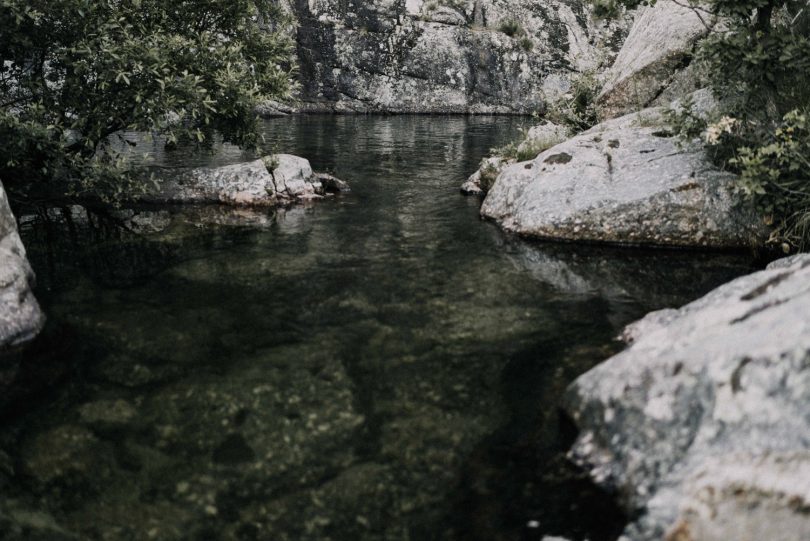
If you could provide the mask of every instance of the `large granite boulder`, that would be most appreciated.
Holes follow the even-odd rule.
[[[533,160],[508,166],[500,173],[482,205],[481,215],[494,220],[507,230],[526,236],[546,239],[640,245],[731,248],[759,245],[767,238],[765,229],[751,208],[740,203],[733,194],[734,175],[720,170],[709,161],[701,143],[683,144],[669,133],[661,109],[649,109],[603,123],[563,143],[544,151]]]
[[[611,68],[603,75],[604,85],[597,99],[598,110],[601,117],[607,119],[677,98],[699,88],[698,79],[690,66],[697,43],[709,33],[714,23],[710,14],[689,6],[686,2],[676,2],[672,0],[660,0],[654,6],[639,8],[634,24]]]
[[[290,1],[282,2],[297,22],[297,52],[301,86],[299,97],[301,109],[309,111],[443,113],[531,113],[542,109],[547,101],[567,91],[571,77],[582,71],[598,67],[605,57],[612,58],[626,33],[627,21],[594,21],[587,0],[410,0],[365,2],[338,0]],[[273,116],[284,112],[285,108],[273,104],[259,109]]]
[[[45,318],[32,292],[35,279],[34,274],[26,258],[26,253],[17,230],[17,224],[9,206],[8,199],[3,187],[0,182],[0,352],[19,346],[33,339],[43,329]],[[0,367],[0,380],[2,380],[2,367]]]
[[[297,201],[316,199],[328,192],[346,191],[349,187],[346,183],[326,174],[314,173],[307,159],[287,154],[277,154],[259,160],[214,168],[199,168],[185,171],[163,170],[158,174],[159,188],[142,196],[141,201],[156,203],[214,203],[238,206],[253,206],[264,207],[277,206]]]
[[[579,378],[569,389],[566,406],[581,432],[570,454],[601,485],[616,493],[627,511],[638,517],[625,531],[625,540],[714,541],[737,539],[801,540],[810,538],[810,413],[810,254],[779,261],[763,271],[739,278],[680,309],[655,312],[625,329],[624,336],[630,347]]]

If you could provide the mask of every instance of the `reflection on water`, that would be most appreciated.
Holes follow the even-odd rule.
[[[156,539],[323,540],[538,539],[548,533],[595,541],[612,539],[623,518],[563,458],[567,435],[555,407],[560,394],[571,380],[616,350],[612,340],[622,325],[652,309],[681,304],[750,267],[745,258],[680,252],[647,252],[530,244],[506,236],[478,218],[476,201],[458,196],[457,187],[488,148],[514,137],[521,121],[505,118],[375,117],[300,117],[267,122],[267,146],[309,157],[316,169],[330,171],[352,183],[352,194],[276,212],[190,208],[146,209],[100,212],[81,208],[21,209],[23,234],[39,279],[39,296],[51,317],[47,336],[22,362],[17,386],[6,394],[0,440],[0,529],[8,539]],[[243,156],[230,148],[215,156],[174,153],[156,158],[163,165],[236,161]]]

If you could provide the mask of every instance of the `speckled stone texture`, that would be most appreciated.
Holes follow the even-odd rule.
[[[33,339],[43,329],[45,318],[33,294],[32,290],[35,280],[34,274],[26,258],[26,253],[19,236],[16,221],[9,206],[8,199],[2,184],[0,182],[0,353],[21,345]],[[2,375],[2,366],[0,366],[0,378]]]
[[[715,22],[708,12],[695,9],[683,2],[660,0],[655,6],[639,8],[632,27],[614,63],[602,76],[604,85],[597,99],[598,110],[602,119],[612,118],[657,104],[662,94],[668,101],[698,89],[691,64],[697,43],[708,35]]]
[[[505,229],[526,236],[547,239],[638,245],[734,248],[759,245],[767,237],[765,230],[753,211],[735,198],[732,189],[733,175],[719,170],[708,160],[701,144],[682,144],[669,133],[662,116],[663,110],[653,108],[606,122],[542,153],[535,160],[514,164],[503,169],[483,203],[481,212],[484,217],[494,220]]]
[[[587,470],[596,482],[617,494],[628,511],[639,517],[627,527],[623,540],[714,541],[734,539],[805,540],[810,534],[810,419],[807,406],[810,402],[810,255],[805,254],[777,262],[765,270],[737,279],[680,309],[655,312],[627,328],[624,335],[630,347],[579,378],[568,390],[567,409],[581,431],[570,456]]]
[[[609,65],[629,27],[629,17],[618,21],[597,21],[591,16],[589,2],[582,0],[381,0],[369,1],[321,0],[297,1],[287,0],[281,3],[295,19],[300,86],[298,109],[307,111],[425,113],[530,113],[542,110],[546,102],[568,91],[571,78],[586,70]],[[272,104],[259,109],[269,115],[283,114],[289,109]]]
[[[274,207],[297,201],[318,199],[328,192],[346,191],[349,187],[346,183],[329,175],[314,173],[307,159],[287,154],[277,154],[266,158],[232,165],[210,168],[199,168],[179,173],[175,170],[169,170],[169,174],[159,182],[159,189],[140,198],[143,202],[160,203],[192,203],[203,204],[212,203],[236,206]]]

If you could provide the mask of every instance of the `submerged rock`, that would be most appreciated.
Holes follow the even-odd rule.
[[[160,186],[158,190],[141,198],[143,202],[160,203],[217,203],[238,206],[276,206],[297,201],[321,198],[326,192],[347,191],[346,183],[327,175],[314,173],[307,159],[287,154],[277,154],[259,160],[214,168],[201,168],[179,172],[172,171],[160,179]]]
[[[26,258],[26,253],[17,230],[17,224],[9,206],[7,196],[0,182],[0,352],[23,344],[33,339],[43,329],[45,318],[32,292],[35,276]],[[2,386],[3,371],[0,365],[0,386]]]
[[[721,540],[742,538],[792,540],[807,539],[810,532],[810,439],[810,418],[807,414],[810,387],[810,254],[783,260],[761,272],[739,278],[680,309],[655,312],[627,328],[624,335],[631,347],[579,378],[569,389],[566,407],[582,432],[570,454],[601,485],[617,494],[628,511],[641,516],[627,528],[625,538],[633,541],[672,540]]]
[[[640,8],[634,23],[614,63],[603,76],[604,85],[597,99],[598,112],[602,118],[611,118],[653,105],[656,99],[663,97],[670,100],[697,89],[690,81],[690,65],[697,43],[709,34],[713,24],[711,15],[679,2],[663,0],[652,6]]]
[[[739,203],[733,195],[734,175],[717,169],[709,160],[702,145],[695,143],[683,144],[669,133],[662,116],[663,109],[649,109],[606,122],[542,153],[533,160],[508,166],[499,175],[483,204],[481,212],[483,216],[494,220],[507,230],[526,236],[548,239],[640,245],[733,248],[759,245],[767,238],[766,231],[752,209]]]

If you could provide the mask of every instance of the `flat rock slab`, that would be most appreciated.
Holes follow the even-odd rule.
[[[32,292],[35,276],[26,258],[26,253],[18,233],[16,221],[9,206],[7,196],[0,182],[0,352],[19,346],[33,339],[43,329],[45,318]]]
[[[679,145],[679,140],[670,136],[662,116],[663,109],[653,108],[606,122],[542,153],[533,161],[517,163],[503,169],[483,203],[481,214],[494,220],[507,230],[526,236],[545,239],[639,245],[726,248],[746,247],[761,244],[767,237],[767,232],[752,210],[739,204],[733,194],[734,175],[718,170],[707,158],[702,144]]]
[[[810,529],[810,415],[810,255],[805,254],[778,262],[769,269],[737,279],[680,309],[655,312],[624,330],[631,347],[579,378],[568,391],[567,408],[581,431],[570,455],[601,485],[618,494],[629,513],[640,513],[640,518],[628,527],[625,538],[635,541],[660,540],[668,533],[670,541],[743,539],[737,534],[749,524],[748,532],[773,532],[749,539],[802,540]]]
[[[329,175],[314,173],[307,159],[288,154],[276,154],[266,158],[243,163],[212,168],[202,168],[180,171],[161,171],[159,189],[142,197],[141,201],[155,203],[192,203],[201,204],[212,203],[239,206],[273,207],[297,201],[320,198],[327,192],[348,191],[348,184]]]

